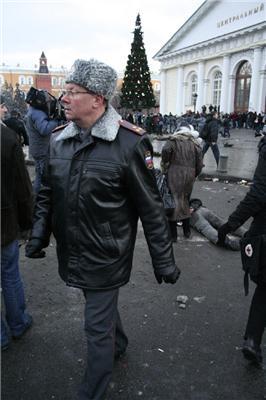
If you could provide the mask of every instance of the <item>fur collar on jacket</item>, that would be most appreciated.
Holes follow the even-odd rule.
[[[108,105],[107,111],[103,115],[100,119],[98,119],[91,129],[91,135],[100,139],[108,141],[113,141],[116,137],[120,126],[119,122],[122,118],[115,110],[111,105]],[[64,140],[73,137],[80,133],[80,128],[72,121],[58,136],[55,141]]]

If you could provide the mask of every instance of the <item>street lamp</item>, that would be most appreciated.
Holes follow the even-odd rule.
[[[192,97],[193,99],[194,113],[196,112],[196,107],[197,97],[198,97],[197,93],[193,93]]]

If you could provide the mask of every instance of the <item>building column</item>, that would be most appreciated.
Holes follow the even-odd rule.
[[[204,61],[200,61],[198,64],[198,89],[197,94],[198,94],[197,98],[196,107],[196,111],[200,111],[201,113],[201,108],[204,104],[204,77],[205,65]]]
[[[160,107],[160,112],[163,116],[166,112],[166,72],[165,70],[161,70],[160,73]]]
[[[234,111],[234,105],[235,89],[236,79],[235,75],[229,75],[228,95],[227,108],[227,112],[230,113]]]
[[[179,117],[183,112],[183,92],[184,94],[183,86],[184,72],[184,68],[183,66],[179,66],[177,69],[177,84],[176,103],[176,113]]]
[[[259,92],[258,95],[258,112],[261,113],[263,112],[264,114],[266,111],[266,75],[266,69],[262,69],[260,72]]]
[[[223,58],[222,78],[221,94],[220,111],[220,112],[227,113],[229,112],[229,106],[228,91],[230,62],[230,58],[229,55],[225,55]]]
[[[251,111],[256,112],[254,111],[260,112],[258,99],[259,85],[259,73],[261,65],[261,47],[258,47],[254,49],[254,55],[252,67],[251,87],[250,90],[249,107],[249,111]]]
[[[208,104],[207,99],[207,93],[210,82],[210,80],[208,79],[204,79],[203,94],[203,105],[207,106],[205,105]]]

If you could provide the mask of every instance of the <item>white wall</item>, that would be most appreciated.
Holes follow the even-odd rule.
[[[236,1],[224,0],[220,2],[214,2],[212,9],[196,21],[195,25],[191,26],[189,30],[185,32],[184,36],[179,39],[176,45],[171,48],[171,51],[179,50],[198,43],[242,29],[246,27],[260,23],[265,21],[265,2],[261,1]]]
[[[176,107],[177,87],[177,77],[176,68],[171,69],[167,70],[166,75],[166,99],[165,108],[167,115],[170,111],[172,114],[176,114]]]

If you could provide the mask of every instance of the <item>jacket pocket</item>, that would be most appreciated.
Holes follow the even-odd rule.
[[[108,253],[112,256],[115,257],[119,256],[119,249],[116,241],[112,233],[109,222],[104,222],[106,223],[100,224],[100,233],[102,240],[102,242],[103,246],[107,253]]]

